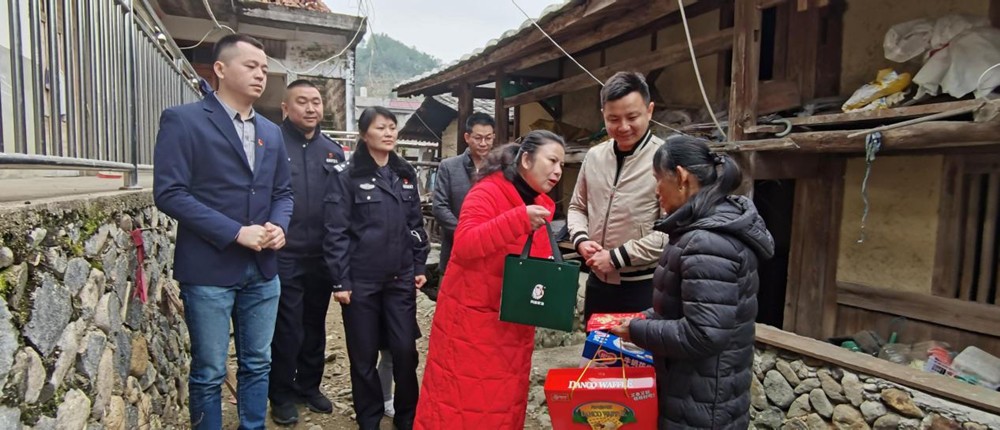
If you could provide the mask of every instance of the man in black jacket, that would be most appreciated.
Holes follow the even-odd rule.
[[[325,319],[331,294],[331,280],[323,258],[325,184],[329,173],[340,163],[344,162],[344,150],[320,132],[319,123],[323,114],[323,102],[319,89],[307,80],[297,80],[288,85],[282,107],[285,117],[282,128],[290,166],[295,199],[286,246],[278,255],[281,287],[278,315],[272,347],[272,365],[268,398],[271,402],[271,417],[278,424],[286,425],[298,422],[296,403],[302,401],[312,412],[332,413],[332,404],[319,388],[325,361]]]

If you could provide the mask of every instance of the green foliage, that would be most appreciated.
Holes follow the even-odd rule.
[[[399,82],[437,68],[441,65],[441,61],[431,56],[390,37],[384,34],[374,33],[357,48],[355,73],[356,79],[356,88],[367,87],[369,96],[376,97],[385,97],[391,95],[392,87]]]

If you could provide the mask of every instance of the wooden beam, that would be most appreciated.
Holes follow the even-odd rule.
[[[508,72],[513,73],[564,56],[537,28],[530,26],[485,52],[434,75],[397,87],[396,91],[401,97],[432,92],[434,87],[441,87],[459,79],[482,80],[501,63]],[[587,15],[587,7],[602,0],[590,0],[577,5],[547,21],[539,23],[546,32],[560,42],[565,51],[574,53],[647,24],[678,10],[678,4],[674,1],[619,0],[623,7],[641,9],[642,13],[623,20],[616,16],[611,20],[608,15],[614,15],[617,7],[604,8],[597,13]],[[586,31],[586,37],[560,37],[571,28]],[[684,0],[685,7],[694,4],[698,0]]]
[[[1000,142],[1000,122],[980,123],[956,121],[935,121],[916,124],[906,127],[882,132],[883,141],[881,151],[899,151],[933,149],[994,145]],[[854,130],[838,130],[797,133],[793,133],[783,138],[742,141],[728,144],[724,150],[732,152],[741,152],[763,150],[793,150],[805,152],[844,153],[864,153],[865,135],[852,138],[847,137]],[[779,146],[789,140],[797,147]]]
[[[496,73],[496,81],[494,98],[495,102],[495,113],[496,131],[495,129],[496,142],[502,145],[509,141],[509,110],[503,106],[503,89],[507,83],[507,76],[502,69],[498,69]]]
[[[850,283],[839,282],[837,302],[843,305],[900,316],[992,336],[997,336],[997,327],[1000,327],[1000,311],[993,305],[931,295],[907,292]]]
[[[978,386],[971,385],[953,378],[916,369],[864,354],[853,352],[829,343],[807,338],[783,331],[767,325],[756,324],[756,341],[787,351],[818,359],[845,369],[887,380],[909,388],[927,393],[995,414],[1000,413],[1000,394]]]
[[[745,138],[744,128],[755,125],[757,115],[756,110],[758,98],[758,82],[760,59],[761,13],[756,0],[745,0],[736,2],[734,12],[733,52],[732,69],[732,83],[730,100],[728,137],[730,141],[737,141]]]
[[[687,42],[673,45],[658,52],[632,58],[590,71],[599,79],[605,80],[617,72],[623,70],[630,70],[647,71],[661,68],[690,59]],[[593,78],[586,74],[580,74],[506,98],[503,106],[510,107],[525,104],[545,99],[557,95],[599,85]],[[693,40],[695,51],[701,55],[710,55],[729,48],[732,42],[732,30],[728,29],[709,35],[700,37]]]
[[[790,123],[795,126],[838,125],[866,121],[880,121],[911,118],[953,110],[978,106],[984,102],[978,100],[964,100],[960,101],[937,103],[913,106],[897,107],[893,108],[868,111],[854,112],[787,118]],[[751,129],[747,132],[757,132]]]
[[[458,84],[457,93],[458,100],[457,137],[457,153],[462,154],[468,146],[464,138],[466,121],[473,112],[473,103],[472,90],[469,84],[463,82]]]

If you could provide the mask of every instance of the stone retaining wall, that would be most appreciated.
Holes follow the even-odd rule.
[[[751,418],[753,422],[751,428],[762,429],[827,429],[831,427],[838,429],[874,429],[878,430],[899,429],[1000,429],[1000,417],[922,393],[882,379],[841,369],[818,360],[768,346],[759,346],[756,352],[753,370]]]
[[[35,429],[72,429],[95,428],[120,429],[180,427],[186,426],[187,379],[190,348],[176,287],[169,278],[172,262],[175,222],[154,209],[150,192],[136,192],[0,209],[0,429],[14,429],[31,426]],[[140,228],[146,257],[143,266],[148,299],[144,304],[135,294],[137,251],[130,232]]]

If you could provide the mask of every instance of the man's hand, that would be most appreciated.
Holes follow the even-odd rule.
[[[265,226],[255,225],[241,227],[236,239],[238,244],[255,251],[261,251],[265,242],[267,241],[268,233]]]
[[[547,209],[539,205],[530,205],[526,207],[527,214],[532,227],[532,229],[536,229],[545,224],[546,220],[551,214]]]
[[[631,318],[624,318],[620,319],[618,325],[610,329],[611,333],[619,337],[624,341],[630,341],[630,334],[629,330]]]
[[[286,243],[284,232],[282,228],[269,222],[267,222],[264,227],[267,233],[267,237],[265,242],[262,246],[262,248],[269,248],[275,250],[281,249]]]
[[[590,260],[595,254],[603,249],[600,244],[591,240],[587,240],[582,242],[578,245],[577,250],[581,257],[585,260]]]
[[[350,301],[351,291],[339,291],[333,293],[335,301],[344,305],[349,305]]]
[[[616,269],[612,263],[610,252],[606,250],[600,250],[585,262],[590,268],[604,275],[608,275],[614,272]]]
[[[428,278],[424,275],[418,275],[416,276],[415,277],[415,285],[417,289],[421,289],[426,283]]]

